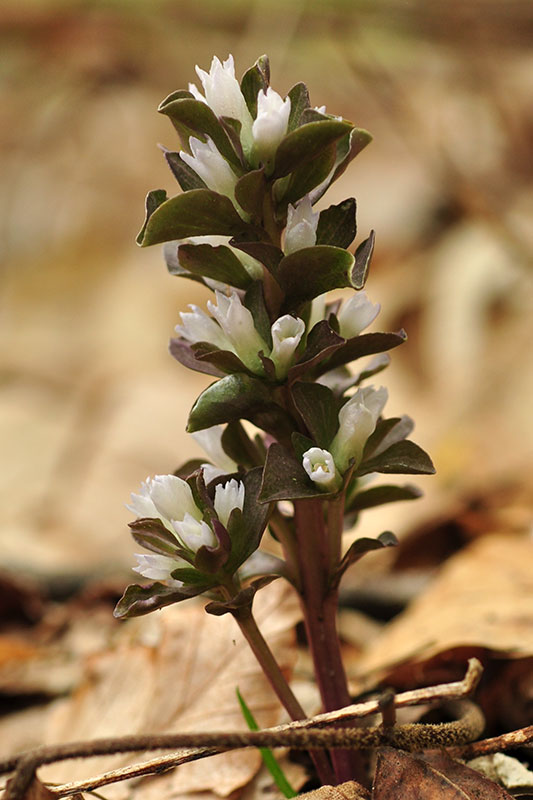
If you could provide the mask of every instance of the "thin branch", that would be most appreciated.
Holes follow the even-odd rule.
[[[527,744],[533,743],[533,725],[531,725],[520,729],[491,738],[468,744],[451,748],[448,752],[453,758],[471,759],[476,757],[500,752]]]

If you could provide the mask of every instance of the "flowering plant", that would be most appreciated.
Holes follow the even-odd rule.
[[[181,149],[163,153],[183,192],[169,199],[162,189],[148,193],[145,222],[137,240],[143,246],[163,243],[169,272],[206,284],[215,293],[205,310],[194,305],[182,314],[169,350],[183,366],[214,376],[215,380],[197,399],[189,415],[187,429],[201,441],[213,463],[188,462],[171,475],[149,478],[132,498],[132,535],[149,554],[139,555],[136,571],[152,582],[128,587],[116,608],[116,617],[135,616],[196,595],[208,596],[207,613],[234,615],[280,699],[294,720],[304,715],[252,617],[253,594],[280,575],[291,583],[300,597],[307,636],[325,711],[350,703],[335,625],[339,583],[347,568],[369,551],[395,544],[391,532],[373,538],[356,538],[344,553],[341,535],[365,508],[420,496],[411,485],[366,485],[369,473],[434,473],[429,455],[407,438],[414,425],[408,417],[384,418],[388,391],[365,383],[389,364],[388,351],[405,342],[405,332],[364,332],[381,310],[363,292],[374,247],[373,233],[350,252],[356,233],[356,204],[353,198],[315,212],[314,205],[372,138],[365,130],[310,104],[307,86],[298,82],[284,99],[270,87],[268,58],[262,56],[237,82],[232,56],[222,63],[214,57],[209,73],[197,67],[203,93],[194,84],[165,98],[158,110],[170,118],[180,138]],[[314,760],[322,780],[347,780],[359,774],[355,754],[340,750]],[[278,543],[279,557],[259,550],[266,530]],[[328,291],[341,288],[357,291],[343,303],[327,301]],[[348,364],[367,358],[360,369],[352,373]]]

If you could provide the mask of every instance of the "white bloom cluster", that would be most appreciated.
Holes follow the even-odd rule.
[[[207,306],[212,315],[211,317],[196,305],[189,305],[191,312],[181,312],[182,324],[177,326],[175,330],[182,337],[191,343],[204,342],[210,343],[223,350],[228,350],[236,354],[249,369],[259,375],[263,374],[263,368],[259,353],[270,357],[274,363],[278,379],[282,379],[286,375],[305,330],[305,323],[300,319],[287,314],[279,318],[271,326],[273,345],[271,350],[256,329],[251,312],[243,305],[237,292],[232,292],[229,297],[216,290],[216,303],[208,301]]]
[[[240,140],[246,158],[255,166],[264,163],[267,168],[271,165],[277,147],[286,134],[291,106],[289,97],[284,99],[269,86],[266,91],[259,90],[257,100],[257,117],[253,120],[236,77],[233,56],[229,55],[222,63],[215,55],[208,73],[196,65],[196,71],[202,85],[203,95],[195,84],[189,84],[189,90],[196,99],[207,104],[218,117],[227,117],[240,122]],[[210,189],[234,199],[234,191],[238,176],[220,153],[210,138],[204,143],[195,137],[189,139],[190,154],[180,150],[180,156],[202,179]]]
[[[157,518],[176,538],[176,543],[192,553],[196,553],[201,546],[213,547],[217,545],[217,540],[211,528],[203,519],[203,514],[194,501],[191,489],[185,481],[175,475],[158,475],[153,478],[149,478],[143,483],[139,494],[132,493],[131,497],[132,503],[126,507],[139,518]],[[166,580],[171,586],[180,587],[182,583],[171,578],[171,572],[180,567],[190,566],[188,561],[177,556],[170,556],[155,554],[135,554],[139,565],[133,570],[148,578],[154,580]],[[227,525],[232,510],[237,507],[242,511],[244,503],[244,486],[242,482],[232,479],[224,484],[217,485],[215,490],[214,505],[215,512],[223,525]]]

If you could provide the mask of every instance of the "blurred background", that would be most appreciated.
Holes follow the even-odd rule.
[[[502,496],[517,512],[516,525],[527,524],[532,495],[533,297],[533,158],[533,7],[528,0],[155,0],[4,0],[0,7],[1,308],[0,438],[2,442],[0,562],[7,568],[38,576],[77,573],[105,574],[129,566],[134,547],[127,532],[126,502],[147,475],[168,472],[200,450],[184,432],[188,409],[208,381],[170,359],[166,343],[187,303],[207,300],[197,284],[168,276],[159,247],[139,251],[133,241],[142,222],[144,197],[149,188],[178,190],[156,144],[177,147],[172,125],[155,110],[164,96],[196,79],[194,65],[208,69],[213,55],[234,54],[239,77],[263,52],[270,54],[273,86],[280,94],[304,79],[313,101],[371,131],[375,138],[321,202],[321,208],[353,195],[358,201],[359,241],[375,227],[378,245],[366,291],[383,309],[372,329],[408,329],[409,342],[393,354],[393,366],[382,376],[390,391],[388,415],[408,412],[418,422],[416,440],[433,454],[438,477],[415,481],[427,491],[423,501],[369,513],[365,531],[374,534],[387,527],[399,533],[476,495],[496,504]]]

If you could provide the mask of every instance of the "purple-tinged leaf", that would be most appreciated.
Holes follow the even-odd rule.
[[[353,287],[358,290],[363,289],[365,285],[375,245],[375,232],[371,231],[369,237],[358,246],[355,253],[355,264],[353,269],[351,278]]]
[[[332,205],[320,213],[316,234],[316,244],[323,245],[329,245],[344,248],[348,248],[355,238],[357,230],[356,219],[356,202],[354,198],[349,198],[336,205]]]
[[[320,363],[314,374],[317,376],[362,357],[379,353],[395,348],[405,342],[407,338],[405,331],[401,330],[396,333],[383,333],[381,332],[362,334],[350,339],[341,347],[328,359]]]
[[[359,476],[373,472],[389,474],[435,474],[435,468],[428,454],[420,447],[410,440],[405,440],[396,443],[375,457],[364,461],[360,465],[355,473]]]
[[[144,586],[135,584],[128,586],[113,612],[114,617],[121,619],[145,615],[153,611],[201,594],[208,589],[210,585],[184,587],[179,589],[169,587],[159,582],[155,582]]]
[[[300,126],[286,135],[277,148],[274,169],[274,177],[279,178],[289,174],[302,165],[312,160],[320,153],[350,131],[354,127],[348,121],[328,120],[313,122]]]

